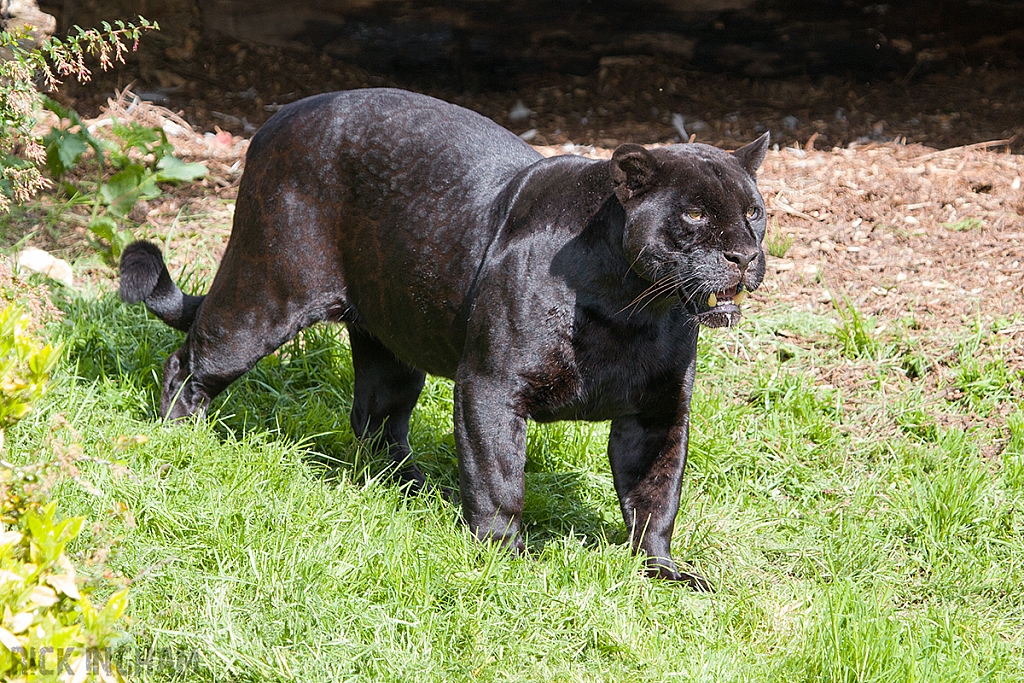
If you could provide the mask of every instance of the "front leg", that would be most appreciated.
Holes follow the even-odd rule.
[[[613,420],[608,449],[614,481],[631,544],[635,553],[645,553],[649,576],[687,582],[692,588],[702,591],[712,591],[711,583],[699,574],[680,572],[671,557],[670,545],[681,494],[681,481],[687,458],[688,436],[688,415],[684,415],[677,423],[667,426],[645,423],[633,416]]]
[[[460,493],[466,522],[479,540],[499,543],[520,553],[526,548],[519,531],[524,499],[526,430],[525,419],[514,411],[508,384],[460,369],[454,392],[454,429],[459,467]]]

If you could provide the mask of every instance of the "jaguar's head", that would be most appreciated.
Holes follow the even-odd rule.
[[[727,327],[739,321],[742,297],[760,285],[766,269],[762,244],[766,227],[765,205],[755,183],[755,174],[765,156],[770,139],[767,133],[755,141],[731,153],[700,143],[681,144],[651,150],[629,143],[616,148],[610,166],[616,195],[626,215],[622,246],[634,272],[650,283],[637,305],[644,305],[656,299],[676,298],[701,324],[711,327]]]

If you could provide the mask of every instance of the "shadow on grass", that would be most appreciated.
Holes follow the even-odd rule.
[[[273,432],[305,451],[306,462],[327,480],[336,480],[343,471],[349,480],[359,483],[386,476],[386,463],[357,440],[351,430],[348,417],[353,397],[353,369],[343,326],[323,325],[310,328],[263,360],[215,400],[209,413],[217,428],[238,438],[257,432]],[[139,420],[157,420],[163,361],[182,343],[184,336],[149,315],[139,306],[124,306],[113,294],[96,299],[75,296],[58,302],[65,313],[59,330],[73,374],[84,382],[107,382],[117,390],[119,406]],[[624,539],[623,525],[609,521],[594,497],[608,493],[594,490],[599,485],[574,461],[567,472],[532,443],[528,452],[527,483],[524,517],[530,550],[540,550],[546,541],[571,535],[590,545]],[[451,383],[430,377],[412,419],[410,437],[417,463],[433,484],[458,490],[458,469],[451,423]]]

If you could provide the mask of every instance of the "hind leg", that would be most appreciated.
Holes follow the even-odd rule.
[[[354,398],[351,414],[351,425],[356,436],[369,442],[374,451],[388,455],[393,474],[400,484],[407,485],[411,494],[420,493],[426,486],[425,477],[411,459],[411,451],[408,440],[409,420],[424,384],[425,374],[399,360],[373,336],[350,325],[349,332],[355,377]]]

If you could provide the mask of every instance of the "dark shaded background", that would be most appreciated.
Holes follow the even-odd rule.
[[[58,27],[97,25],[101,21],[143,15],[160,23],[163,31],[145,36],[139,54],[125,67],[96,78],[96,87],[66,86],[63,97],[90,116],[115,89],[132,83],[135,91],[178,112],[200,129],[250,133],[282,104],[320,91],[389,84],[425,92],[474,108],[537,143],[613,144],[624,141],[667,142],[682,136],[679,123],[699,140],[733,147],[769,129],[777,142],[825,147],[905,139],[941,147],[1014,137],[1013,150],[1024,150],[1024,2],[1014,0],[881,3],[816,1],[684,0],[657,2],[482,0],[399,2],[392,0],[66,0],[40,5],[58,18]]]

